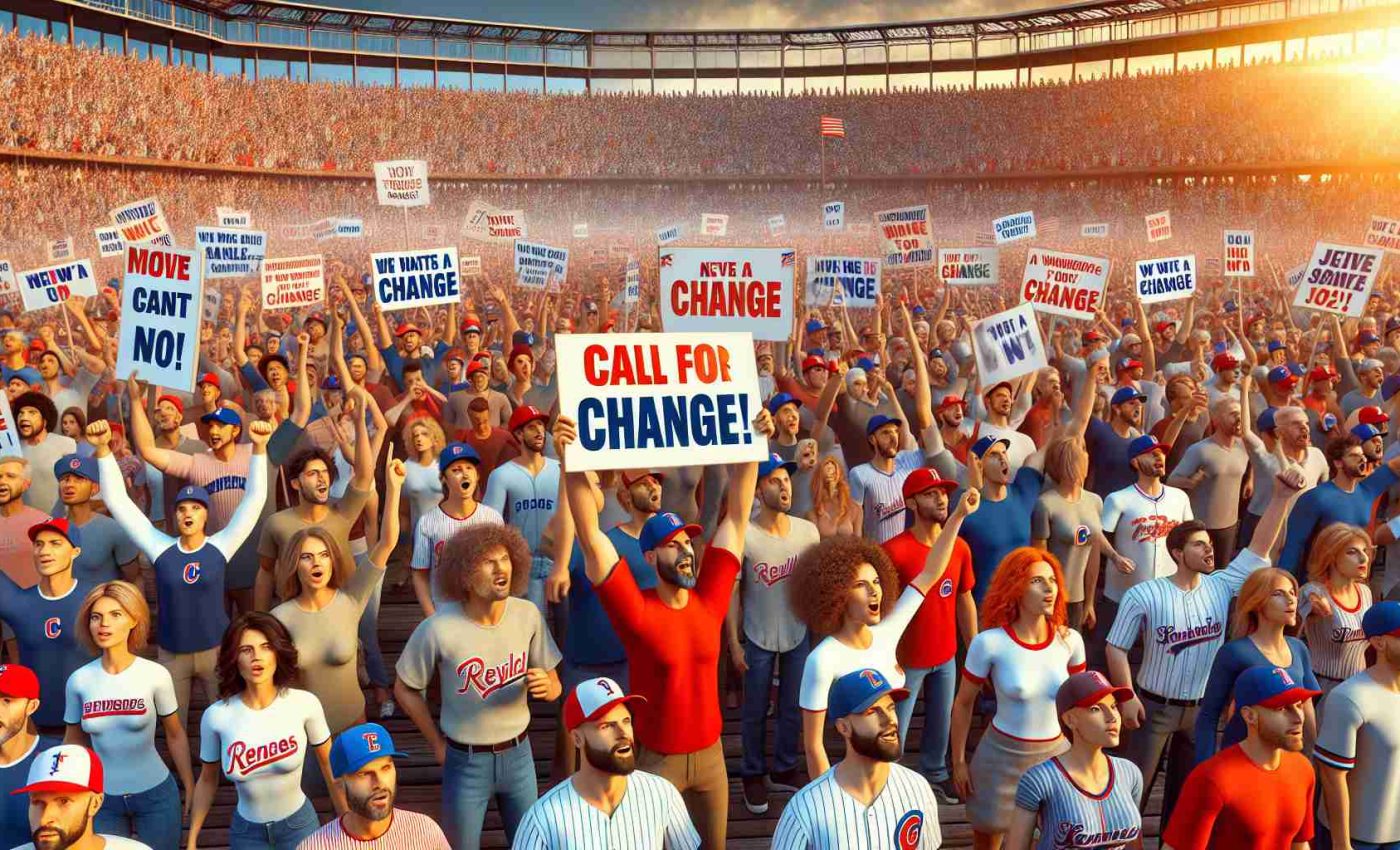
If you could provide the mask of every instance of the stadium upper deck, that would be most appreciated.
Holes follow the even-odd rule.
[[[1098,0],[1019,14],[839,28],[781,30],[609,32],[366,12],[271,0],[0,0],[0,26],[238,76],[348,82],[363,85],[573,93],[592,91],[661,93],[789,93],[813,90],[857,91],[1021,84],[1123,75],[1137,72],[1325,56],[1382,54],[1400,44],[1400,2],[1383,0]]]

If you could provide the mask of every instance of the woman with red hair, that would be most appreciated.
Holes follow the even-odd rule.
[[[1085,669],[1085,649],[1081,635],[1067,625],[1067,597],[1061,565],[1052,553],[1025,546],[1010,552],[998,566],[982,604],[982,630],[969,645],[961,686],[952,710],[951,733],[952,780],[965,801],[976,850],[998,850],[1011,823],[1018,781],[1029,767],[1067,750],[1055,706],[1057,690],[1070,675]],[[990,681],[997,696],[996,710],[969,766],[966,752],[974,705],[983,686]]]
[[[1372,604],[1372,591],[1367,583],[1372,547],[1371,540],[1363,528],[1338,522],[1319,532],[1310,548],[1307,564],[1308,582],[1300,589],[1298,615],[1303,621],[1302,632],[1312,656],[1312,667],[1322,691],[1327,694],[1338,684],[1366,667],[1365,655],[1368,644],[1362,633],[1361,620]]]

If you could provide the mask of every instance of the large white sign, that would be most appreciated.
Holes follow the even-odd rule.
[[[1134,265],[1136,277],[1136,293],[1142,304],[1150,304],[1193,297],[1197,289],[1197,271],[1195,254],[1180,256],[1136,261]]]
[[[888,269],[914,268],[932,265],[934,261],[930,224],[929,205],[878,211],[874,217],[881,241],[884,265]]]
[[[262,286],[263,306],[270,309],[281,310],[314,306],[324,303],[326,294],[323,259],[321,255],[303,256],[271,259],[265,260],[262,265]]]
[[[375,253],[371,255],[374,299],[384,311],[393,311],[413,308],[460,303],[462,297],[458,267],[457,249],[451,246],[443,248],[398,252]]]
[[[939,250],[938,266],[939,276],[946,284],[956,286],[990,286],[999,283],[999,251],[994,248],[949,248]]]
[[[211,279],[243,277],[255,274],[266,255],[267,241],[265,232],[242,229],[197,227],[195,232],[196,244],[204,259],[204,278]]]
[[[977,322],[972,327],[974,347],[979,379],[983,388],[990,388],[1001,382],[1014,380],[1048,365],[1048,354],[1031,304],[1023,304]]]
[[[880,290],[881,264],[878,259],[872,258],[823,256],[807,258],[807,270],[805,300],[808,306],[829,306],[835,304],[858,308],[874,307]]]
[[[1225,251],[1222,266],[1222,276],[1227,277],[1255,277],[1255,247],[1254,230],[1225,230],[1223,238]]]
[[[374,162],[374,170],[379,204],[383,206],[402,207],[428,206],[430,202],[427,162],[418,160]]]
[[[77,260],[22,272],[19,281],[20,291],[25,311],[29,311],[56,306],[75,295],[93,297],[98,293],[90,262],[86,260]]]
[[[1369,247],[1378,247],[1393,253],[1400,253],[1400,220],[1372,215],[1365,235],[1364,244]]]
[[[193,392],[198,371],[198,349],[201,318],[202,261],[198,252],[149,245],[133,245],[128,247],[122,293],[122,319],[120,323],[116,375],[128,375],[135,371],[141,379],[163,387]]]
[[[1000,245],[1025,239],[1034,239],[1037,235],[1035,216],[1032,210],[1001,217],[993,220],[993,231],[996,245]]]
[[[19,439],[16,422],[9,401],[8,393],[0,392],[0,455],[22,456],[23,452]]]
[[[142,244],[173,245],[173,235],[158,200],[152,196],[111,210],[109,214],[112,224],[120,230],[122,239],[127,245]]]
[[[1038,312],[1078,319],[1093,319],[1104,303],[1103,294],[1112,263],[1107,259],[1032,248],[1028,253],[1021,288],[1023,302],[1033,304]]]
[[[547,285],[562,286],[567,276],[569,249],[517,240],[514,246],[515,268],[517,283],[521,288],[536,289],[544,289]]]
[[[1318,242],[1299,284],[1293,306],[1307,308],[1357,318],[1361,316],[1383,262],[1383,249]]]
[[[844,229],[845,223],[845,201],[832,201],[825,204],[823,208],[823,228],[828,231],[840,231]]]
[[[502,210],[481,201],[474,201],[469,208],[463,228],[463,235],[479,241],[497,242],[512,241],[528,238],[528,227],[523,210]]]
[[[790,336],[795,311],[794,286],[795,251],[783,248],[734,248],[669,247],[660,249],[659,272],[659,293],[663,326],[669,332],[742,331],[762,340],[785,340]]]

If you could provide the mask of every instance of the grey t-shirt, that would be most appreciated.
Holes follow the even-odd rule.
[[[1226,448],[1211,437],[1192,444],[1185,453],[1172,475],[1191,476],[1199,469],[1206,473],[1204,479],[1188,491],[1194,516],[1212,530],[1220,530],[1236,525],[1239,520],[1238,511],[1243,478],[1248,467],[1249,454],[1242,439],[1236,439],[1232,448]]]
[[[1096,533],[1102,531],[1101,522],[1103,507],[1102,497],[1084,488],[1076,501],[1071,502],[1055,488],[1045,491],[1039,496],[1032,514],[1032,540],[1048,540],[1048,549],[1061,562],[1067,586],[1067,602],[1082,602],[1085,598],[1084,578],[1089,557],[1093,551]]]
[[[742,594],[744,632],[749,641],[769,652],[786,652],[798,646],[806,634],[806,626],[793,614],[788,594],[789,579],[800,552],[820,541],[820,534],[815,524],[802,518],[789,516],[790,527],[787,537],[778,537],[750,522],[745,539],[742,566],[742,583],[736,586],[736,591]]]
[[[790,475],[792,486],[792,502],[790,514],[794,516],[805,516],[811,511],[813,499],[812,490],[812,477],[814,469],[798,470]],[[791,445],[785,445],[774,439],[769,442],[770,450],[778,455],[786,462],[797,462],[798,450],[801,440]]]
[[[1330,692],[1324,703],[1316,745],[1316,757],[1320,762],[1345,771],[1350,798],[1351,833],[1353,840],[1382,845],[1400,841],[1400,794],[1395,793],[1400,784],[1400,696],[1376,683],[1365,670],[1352,676]],[[1320,806],[1318,816],[1326,822],[1325,813]]]
[[[73,564],[73,574],[78,581],[94,584],[120,579],[119,567],[138,558],[138,549],[122,526],[109,516],[96,514],[85,524],[78,526],[81,536],[80,552]]]
[[[405,686],[420,691],[427,688],[435,671],[439,674],[442,705],[440,724],[445,736],[461,744],[486,745],[508,741],[527,729],[530,719],[526,687],[527,668],[554,669],[562,658],[535,605],[523,599],[510,597],[500,622],[493,627],[482,626],[468,619],[461,604],[445,604],[413,631],[396,666],[396,673]]]
[[[24,504],[53,515],[59,507],[57,479],[54,474],[54,466],[62,456],[77,452],[77,443],[71,438],[51,432],[35,446],[21,440],[22,455],[29,461],[32,480],[23,497]]]

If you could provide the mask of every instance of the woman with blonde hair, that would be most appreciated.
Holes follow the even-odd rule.
[[[818,463],[815,473],[812,477],[812,508],[807,514],[806,518],[816,524],[822,539],[840,534],[862,535],[863,516],[860,507],[852,500],[845,472],[834,455],[826,455]]]
[[[969,645],[962,682],[953,705],[950,740],[953,782],[965,803],[977,850],[998,850],[1013,820],[1018,782],[1030,767],[1068,750],[1056,708],[1058,688],[1073,674],[1085,670],[1085,649],[1081,634],[1069,627],[1064,575],[1058,559],[1051,553],[1029,546],[1012,550],[997,567],[981,607],[982,629]],[[974,707],[984,684],[991,682],[997,697],[996,710],[970,764],[965,757]]]
[[[422,515],[432,510],[442,500],[442,485],[439,475],[438,457],[448,442],[440,424],[434,418],[425,416],[412,419],[404,431],[404,442],[408,457],[404,462],[406,476],[403,488],[403,496],[408,501],[410,512],[408,531],[411,535]]]
[[[1337,684],[1366,667],[1365,652],[1368,645],[1361,630],[1361,620],[1374,601],[1368,582],[1372,543],[1364,529],[1338,522],[1319,532],[1310,549],[1307,567],[1309,581],[1301,588],[1299,615],[1303,619],[1302,633],[1312,655],[1312,668],[1324,693],[1329,693]]]
[[[181,796],[170,771],[155,747],[156,726],[162,727],[174,766],[185,792],[185,811],[193,799],[194,783],[188,738],[181,722],[172,677],[164,666],[139,656],[150,634],[151,612],[139,588],[125,581],[112,581],[95,586],[84,599],[78,615],[80,641],[100,657],[72,672],[65,687],[65,743],[92,747],[105,767],[105,797],[94,819],[96,832],[123,837],[135,837],[155,850],[179,850],[182,814]]]
[[[1246,727],[1238,711],[1230,717],[1217,744],[1217,733],[1221,717],[1232,700],[1234,684],[1239,674],[1251,667],[1262,666],[1283,668],[1302,688],[1319,690],[1308,648],[1301,640],[1286,635],[1284,631],[1294,628],[1298,621],[1298,583],[1290,573],[1276,568],[1263,568],[1251,574],[1245,581],[1237,597],[1231,632],[1233,639],[1225,644],[1215,657],[1195,724],[1196,764],[1200,763],[1216,753],[1246,739]],[[1304,729],[1305,751],[1309,751],[1316,736],[1316,716],[1313,704],[1309,701],[1304,704]]]

